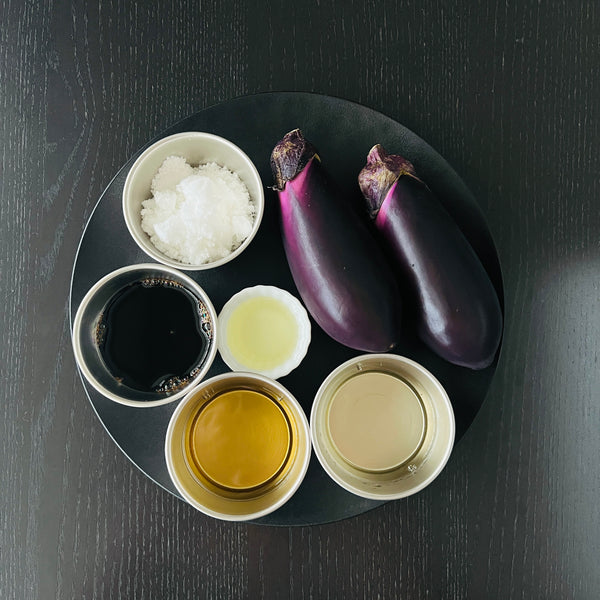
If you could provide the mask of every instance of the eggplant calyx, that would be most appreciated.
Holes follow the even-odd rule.
[[[371,148],[367,157],[367,163],[360,173],[358,179],[359,185],[366,200],[370,217],[375,219],[387,195],[392,187],[400,177],[405,176],[411,177],[424,185],[417,175],[414,167],[410,161],[399,155],[388,154],[382,146],[378,144]]]
[[[276,145],[272,152],[270,162],[275,184],[272,188],[277,191],[283,191],[287,182],[293,180],[306,166],[313,158],[320,160],[315,147],[308,141],[304,137],[300,129],[296,129],[286,134]]]

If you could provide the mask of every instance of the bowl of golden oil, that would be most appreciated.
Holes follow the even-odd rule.
[[[311,445],[307,418],[298,402],[288,390],[272,379],[257,374],[233,372],[210,378],[188,393],[172,415],[166,435],[165,454],[168,470],[175,487],[187,502],[205,514],[224,520],[237,521],[256,519],[272,512],[284,504],[295,492],[305,476],[310,459]]]

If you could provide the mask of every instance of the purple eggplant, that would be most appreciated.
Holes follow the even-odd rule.
[[[400,329],[401,303],[400,291],[392,271],[378,243],[358,213],[327,176],[315,149],[297,128],[285,136],[275,147],[271,156],[271,165],[279,198],[282,236],[287,259],[295,284],[309,312],[317,323],[327,334],[340,343],[360,351],[381,352],[389,350],[397,343]]]
[[[419,336],[431,350],[449,362],[473,369],[484,369],[492,363],[498,349],[502,333],[502,313],[496,292],[478,257],[456,223],[430,190],[418,177],[412,164],[401,156],[387,154],[379,144],[369,151],[366,165],[359,175],[359,184],[366,200],[370,215],[405,285],[416,315]]]

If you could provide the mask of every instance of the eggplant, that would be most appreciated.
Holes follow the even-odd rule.
[[[386,352],[398,342],[401,318],[401,298],[399,286],[382,250],[365,221],[351,204],[352,198],[344,198],[325,171],[314,146],[304,138],[300,130],[296,129],[285,135],[272,151],[271,165],[280,204],[280,222],[284,249],[294,282],[307,309],[318,325],[337,342],[354,349],[369,352]]]
[[[369,152],[366,165],[359,175],[359,185],[365,198],[370,216],[405,286],[416,317],[418,335],[431,350],[451,363],[473,369],[483,369],[493,362],[501,339],[503,324],[502,312],[496,292],[482,263],[454,220],[424,182],[418,177],[413,165],[409,161],[398,155],[388,155],[380,145],[376,145]]]

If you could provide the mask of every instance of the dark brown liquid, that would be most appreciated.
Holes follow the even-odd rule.
[[[207,355],[211,331],[205,307],[198,299],[176,282],[157,279],[149,279],[132,283],[121,290],[111,299],[101,318],[99,326],[99,346],[101,355],[110,373],[125,386],[144,392],[173,392],[187,384],[199,370]]]

